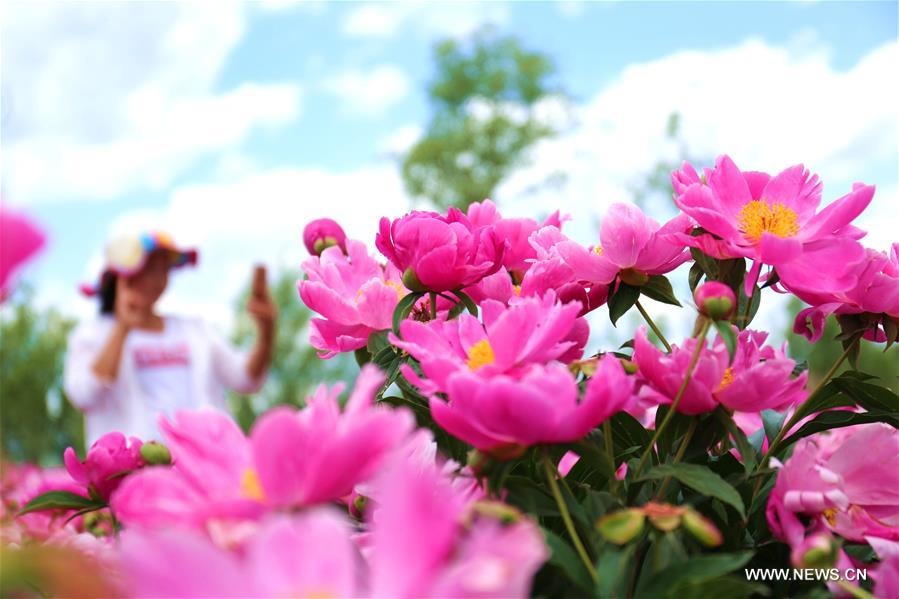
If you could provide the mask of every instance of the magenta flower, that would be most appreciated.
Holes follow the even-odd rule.
[[[492,226],[477,227],[458,209],[450,208],[447,217],[431,212],[413,211],[401,218],[391,221],[385,217],[381,219],[379,232],[376,238],[376,246],[403,274],[403,280],[409,288],[415,291],[439,291],[457,290],[475,283],[482,278],[497,271],[502,264],[505,245]]]
[[[327,218],[310,221],[303,230],[303,241],[306,248],[311,255],[316,256],[320,256],[324,250],[330,247],[335,246],[344,251],[346,250],[346,234],[340,225],[334,220]]]
[[[253,463],[250,442],[230,417],[216,410],[179,411],[172,423],[162,416],[159,423],[173,458],[173,467],[148,467],[127,478],[111,498],[110,505],[117,517],[127,525],[147,527],[169,526],[176,524],[184,526],[205,527],[208,522],[218,519],[257,519],[264,511],[264,495]]]
[[[45,245],[46,237],[42,230],[31,221],[22,215],[9,210],[4,207],[0,207],[0,301],[6,298],[10,290],[9,284],[11,276],[23,263],[29,259]]]
[[[325,249],[320,256],[310,257],[301,265],[307,277],[298,283],[300,296],[305,305],[326,318],[312,320],[310,324],[310,343],[321,352],[322,358],[329,358],[341,352],[351,351],[365,346],[371,332],[391,328],[393,312],[399,299],[407,293],[400,279],[400,274],[393,265],[382,266],[371,257],[362,243],[354,240],[345,240],[345,253],[336,247]]]
[[[794,333],[805,335],[811,342],[818,342],[823,332],[825,318],[831,314],[859,314],[866,313],[876,315],[883,314],[894,319],[899,319],[899,243],[893,245],[889,256],[885,253],[867,249],[865,260],[856,266],[857,281],[854,287],[844,292],[815,292],[796,287],[789,288],[795,295],[812,306],[801,311],[797,316],[794,323]],[[865,337],[873,341],[884,341],[885,336],[882,330],[874,330]]]
[[[531,364],[541,364],[560,359],[577,346],[577,341],[570,340],[580,308],[578,303],[560,304],[553,293],[549,292],[541,299],[534,297],[520,298],[508,307],[494,300],[485,300],[481,305],[483,324],[473,316],[465,313],[450,321],[434,321],[425,323],[409,320],[402,322],[400,329],[402,339],[390,334],[390,342],[403,349],[419,361],[427,380],[420,380],[408,367],[403,371],[427,393],[447,390],[449,376],[460,371],[475,372],[485,378],[501,373],[513,374]],[[582,344],[576,353],[578,358],[583,348]]]
[[[740,333],[733,364],[728,366],[729,356],[724,343],[719,339],[702,350],[690,380],[678,406],[678,412],[693,415],[714,410],[719,403],[731,409],[746,412],[759,412],[766,409],[783,409],[803,400],[807,373],[791,379],[795,362],[787,357],[784,351],[763,345],[767,333],[746,330]],[[642,399],[653,398],[658,404],[671,404],[683,381],[697,343],[696,339],[687,339],[682,346],[673,345],[671,354],[664,354],[647,340],[645,327],[641,327],[636,333],[633,359],[639,367],[638,375],[647,384],[641,391]]]
[[[747,258],[755,261],[745,283],[747,296],[757,280],[762,263],[774,266],[780,278],[787,286],[794,285],[812,290],[845,291],[856,283],[851,267],[863,258],[863,250],[855,240],[865,234],[850,224],[871,202],[874,186],[855,185],[850,193],[818,212],[822,186],[818,178],[800,165],[790,167],[774,177],[761,172],[741,172],[729,157],[725,155],[718,158],[714,169],[708,170],[701,180],[689,164],[672,176],[676,191],[676,204],[703,229],[704,233],[694,237],[684,233],[678,236],[680,240],[715,258]]]
[[[501,263],[508,273],[515,281],[520,282],[531,263],[536,257],[536,252],[530,241],[530,236],[542,227],[553,226],[560,229],[564,220],[557,211],[552,214],[541,224],[531,218],[503,218],[492,201],[488,200],[471,204],[468,209],[467,215],[472,224],[477,227],[493,226],[497,237],[500,241],[506,243],[506,248]]]
[[[385,378],[376,367],[370,365],[363,368],[344,410],[340,410],[338,398],[343,386],[338,385],[329,390],[323,386],[318,389],[303,410],[286,407],[274,408],[261,417],[252,430],[252,449],[261,488],[267,501],[276,506],[303,506],[334,500],[350,494],[354,486],[371,476],[379,466],[385,455],[399,445],[415,426],[411,412],[372,405],[373,397]]]
[[[114,431],[99,438],[88,451],[84,463],[79,460],[73,448],[67,448],[64,454],[64,462],[67,470],[71,477],[88,491],[106,501],[124,479],[124,475],[145,465],[140,453],[141,441],[133,437],[128,439],[120,433]]]
[[[654,220],[648,217],[636,206],[624,203],[617,203],[612,205],[600,224],[600,243],[590,250],[571,240],[559,241],[555,246],[558,254],[575,273],[576,279],[609,285],[619,274],[624,282],[637,285],[646,284],[649,276],[667,274],[689,259],[690,255],[683,241],[675,234],[687,234],[692,227],[689,217],[682,214],[661,226]]]
[[[579,399],[578,387],[571,372],[563,365],[557,363],[544,366],[534,365],[514,377],[500,374],[491,376],[462,371],[450,376],[446,401],[436,397],[431,398],[430,405],[434,420],[449,433],[485,452],[503,457],[517,453],[517,449],[541,443],[560,443],[581,439],[600,423],[626,407],[632,398],[634,379],[627,375],[618,359],[608,356],[599,360],[596,372],[587,384],[583,397]]]
[[[202,527],[213,521],[255,520],[271,507],[311,505],[339,499],[372,474],[385,454],[399,444],[414,425],[410,412],[371,406],[374,393],[384,380],[376,367],[368,366],[362,370],[345,409],[342,414],[337,400],[342,388],[319,388],[304,410],[282,407],[271,410],[260,418],[248,439],[228,416],[215,411],[179,412],[175,424],[160,421],[175,462],[172,468],[148,468],[128,479],[112,497],[111,507],[124,523],[154,527],[174,524]]]
[[[332,508],[317,508],[300,514],[273,516],[262,522],[256,532],[244,544],[241,551],[229,551],[214,544],[207,536],[189,530],[127,531],[122,534],[120,564],[130,596],[152,598],[158,597],[177,598],[214,597],[231,598],[296,597],[357,597],[361,590],[357,564],[361,561],[351,540],[348,523]]]
[[[376,597],[394,597],[401,599],[423,597],[461,597],[508,598],[528,596],[532,578],[542,563],[548,559],[548,552],[541,534],[535,524],[512,508],[501,504],[474,502],[435,464],[428,465],[406,459],[396,459],[377,480],[379,502],[372,514],[371,546],[368,553],[371,576],[370,593]],[[506,525],[490,514],[499,511],[514,521]]]
[[[866,536],[899,540],[899,431],[883,423],[872,423],[816,435],[799,441],[791,456],[781,468],[767,505],[766,514],[772,533],[795,547],[806,537],[806,526],[799,517],[800,513],[811,518],[811,530],[826,528],[852,541],[864,541]]]

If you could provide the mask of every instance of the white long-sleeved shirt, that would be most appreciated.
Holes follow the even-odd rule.
[[[105,433],[117,431],[146,440],[161,439],[157,424],[160,413],[170,415],[180,409],[212,408],[227,411],[225,389],[231,389],[243,393],[255,393],[262,385],[264,377],[253,381],[246,372],[246,354],[235,349],[198,318],[165,317],[163,332],[130,331],[126,338],[116,381],[108,385],[95,375],[92,367],[109,336],[115,321],[113,317],[103,316],[80,324],[70,336],[65,364],[64,381],[65,390],[72,403],[85,413],[87,447]]]

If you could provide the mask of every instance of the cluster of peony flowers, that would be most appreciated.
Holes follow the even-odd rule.
[[[899,244],[889,255],[861,246],[863,232],[851,223],[873,199],[874,187],[862,185],[820,210],[822,183],[800,164],[774,175],[740,170],[724,155],[701,174],[688,163],[671,175],[678,214],[662,225],[631,204],[613,204],[602,220],[594,244],[583,245],[562,233],[566,217],[504,218],[489,199],[445,214],[420,211],[381,220],[374,242],[380,258],[329,218],[309,223],[302,239],[309,253],[298,297],[319,316],[310,321],[309,341],[324,359],[352,351],[362,366],[353,390],[342,403],[342,387],[321,387],[300,409],[279,406],[261,415],[246,435],[228,415],[212,411],[182,412],[160,422],[163,439],[132,439],[112,432],[92,446],[82,462],[71,449],[65,453],[66,472],[16,470],[3,481],[4,544],[67,543],[100,560],[110,592],[137,597],[522,597],[530,595],[667,596],[768,592],[739,575],[745,565],[872,571],[871,579],[829,578],[833,592],[895,597],[899,561],[899,397],[858,371],[834,375],[860,344],[899,341]],[[749,328],[764,293],[792,294],[810,305],[796,317],[795,330],[817,342],[827,316],[837,314],[846,350],[828,373],[814,381],[784,346],[768,345],[768,332]],[[689,264],[695,323],[693,336],[670,344],[640,298],[681,306],[668,275]],[[647,321],[616,351],[587,351],[595,310],[605,304],[613,324],[632,307]]]

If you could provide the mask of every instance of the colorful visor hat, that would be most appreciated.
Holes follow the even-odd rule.
[[[82,285],[81,290],[85,295],[92,296],[98,294],[104,281],[110,279],[110,275],[123,276],[127,277],[135,274],[143,268],[151,255],[158,251],[164,251],[169,260],[170,268],[176,268],[188,265],[196,265],[199,256],[195,249],[182,249],[177,247],[171,237],[167,233],[156,231],[120,235],[112,239],[105,248],[105,262],[104,269],[99,282],[94,285]]]

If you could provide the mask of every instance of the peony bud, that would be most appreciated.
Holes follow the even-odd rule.
[[[835,566],[839,553],[839,546],[829,532],[822,531],[809,535],[791,551],[791,563],[798,568],[828,569]]]
[[[338,223],[331,219],[323,218],[309,222],[304,229],[303,236],[304,244],[309,252],[313,255],[320,256],[323,251],[329,247],[338,246],[345,252],[345,244],[346,236],[343,230]]]
[[[600,534],[607,540],[616,544],[625,544],[637,538],[642,532],[644,528],[645,516],[640,509],[630,508],[612,513],[603,517],[597,522],[596,527]]]
[[[166,446],[158,442],[152,441],[141,445],[140,450],[140,455],[147,464],[152,465],[166,465],[171,464],[171,455]]]
[[[514,524],[523,518],[522,513],[514,507],[500,501],[480,500],[471,504],[470,509],[472,515],[494,519],[500,521],[503,525]]]
[[[735,295],[732,289],[723,283],[715,281],[709,281],[698,287],[694,293],[694,300],[701,314],[713,320],[729,320],[734,313],[737,304]]]
[[[408,289],[414,292],[419,292],[419,293],[427,291],[427,288],[421,283],[411,266],[404,271],[402,278],[403,285]]]
[[[686,510],[686,508],[671,505],[664,503],[649,502],[642,507],[643,513],[648,517],[655,528],[667,532],[677,529],[681,523],[682,517]]]
[[[707,547],[716,547],[722,544],[723,540],[722,534],[712,522],[691,508],[688,508],[682,517],[683,526],[689,533]]]

